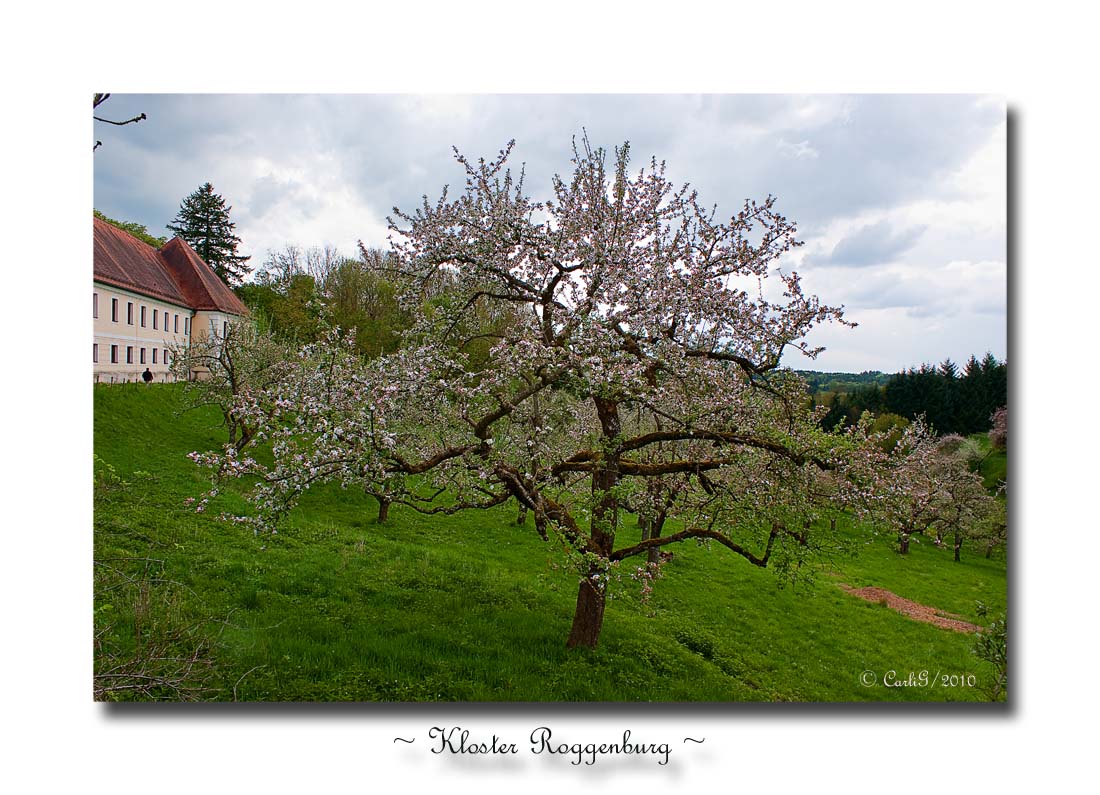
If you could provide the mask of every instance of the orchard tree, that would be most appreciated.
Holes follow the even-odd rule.
[[[877,452],[879,466],[871,468],[876,480],[867,494],[870,499],[857,505],[865,517],[891,529],[896,534],[897,552],[908,555],[912,536],[924,534],[936,520],[939,495],[939,470],[941,451],[937,449],[935,434],[919,417],[904,429],[891,450],[880,448]]]
[[[221,410],[228,432],[230,445],[239,452],[253,441],[256,425],[238,405],[241,401],[252,399],[278,383],[285,377],[290,366],[291,352],[275,339],[269,331],[248,318],[226,324],[224,335],[216,331],[195,336],[188,345],[170,345],[167,350],[171,357],[171,371],[176,380],[186,382],[185,391],[188,408],[212,405]]]
[[[1008,437],[1008,417],[1007,406],[1002,406],[995,411],[991,418],[992,427],[988,433],[988,437],[992,448],[996,450],[1006,450]]]
[[[972,441],[955,435],[940,438],[936,446],[937,456],[933,463],[936,491],[934,500],[932,525],[936,530],[939,538],[948,533],[952,536],[954,562],[960,562],[962,545],[965,538],[982,538],[992,533],[995,526],[996,499],[987,491],[983,479],[977,469],[981,459],[980,452]]]
[[[220,195],[214,193],[211,183],[207,182],[183,200],[173,222],[167,225],[168,229],[186,241],[223,281],[232,286],[239,285],[250,270],[245,264],[251,257],[236,254],[241,240],[234,233],[235,223],[230,220],[231,209]]]
[[[253,513],[236,520],[270,529],[310,485],[331,480],[353,487],[396,481],[392,498],[425,513],[443,514],[516,502],[532,516],[536,532],[557,544],[578,572],[579,590],[567,646],[597,646],[609,582],[626,562],[683,541],[722,547],[750,564],[793,574],[810,555],[834,544],[825,521],[840,506],[867,497],[877,448],[865,422],[836,434],[819,427],[820,412],[806,406],[804,381],[778,365],[788,349],[815,356],[805,337],[819,323],[842,320],[842,312],[804,293],[797,274],[776,269],[782,256],[798,245],[793,224],[777,212],[773,198],[747,202],[725,222],[688,187],[670,184],[661,162],[631,174],[627,144],[608,156],[585,141],[574,152],[572,177],[553,179],[553,197],[535,203],[506,165],[511,144],[493,160],[473,162],[455,151],[466,177],[465,189],[391,218],[396,250],[388,272],[411,319],[401,350],[366,362],[337,334],[303,350],[292,375],[239,406],[271,443],[272,461],[263,463],[230,449],[192,456],[221,477],[254,476]],[[648,527],[644,540],[623,544],[619,532],[628,509],[641,513]]]
[[[953,536],[954,560],[959,562],[962,543],[966,537],[980,537],[988,531],[987,521],[995,509],[996,500],[986,489],[981,475],[975,469],[980,456],[973,442],[956,435],[938,437],[921,417],[905,428],[891,451],[881,451],[877,466],[870,467],[877,481],[870,492],[871,498],[857,505],[867,517],[892,529],[897,534],[897,551],[902,554],[908,553],[912,537],[934,530],[936,544],[942,544],[944,535]]]

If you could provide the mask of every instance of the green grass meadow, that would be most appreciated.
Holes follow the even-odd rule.
[[[199,496],[209,482],[185,454],[217,446],[226,440],[218,412],[209,409],[180,412],[180,386],[129,384],[93,387],[97,492],[94,516],[96,669],[101,681],[120,685],[98,697],[109,699],[191,698],[222,701],[487,701],[496,702],[981,701],[992,670],[970,652],[973,637],[924,624],[845,593],[837,585],[876,586],[978,623],[976,600],[1004,611],[1007,597],[1005,555],[964,546],[960,564],[924,538],[904,558],[893,551],[891,538],[848,525],[859,554],[825,562],[813,581],[782,587],[774,572],[758,569],[720,547],[677,546],[648,603],[625,567],[607,609],[597,650],[565,649],[576,596],[576,575],[550,565],[560,556],[528,526],[516,526],[514,508],[432,518],[395,505],[386,524],[375,523],[376,502],[361,493],[332,486],[310,493],[277,536],[263,536],[185,507],[184,498]],[[891,670],[900,681],[909,674],[974,675],[976,686],[884,687],[881,680]],[[239,496],[225,494],[210,513],[244,508]],[[619,544],[637,540],[638,531],[628,519]],[[142,685],[159,677],[174,679],[176,687]],[[863,684],[867,670],[876,676],[876,685]]]

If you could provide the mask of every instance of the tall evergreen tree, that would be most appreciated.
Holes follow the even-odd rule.
[[[960,428],[959,405],[959,378],[957,365],[948,357],[939,366],[937,371],[939,376],[937,388],[939,406],[938,427],[944,429],[944,433],[958,432]]]
[[[981,366],[977,358],[971,355],[964,367],[959,383],[959,425],[958,432],[965,435],[981,431],[988,425],[989,419],[986,415],[989,402],[986,385]]]
[[[204,261],[209,264],[218,276],[232,286],[239,285],[251,269],[244,264],[251,258],[237,254],[237,248],[241,241],[234,233],[235,225],[230,219],[231,206],[226,206],[224,199],[213,191],[211,183],[207,182],[183,200],[173,223],[167,225],[167,229],[175,233],[189,244]]]
[[[999,407],[1007,405],[1008,401],[1007,362],[998,362],[988,351],[982,362],[982,369],[986,376],[988,393],[988,406],[993,410]]]

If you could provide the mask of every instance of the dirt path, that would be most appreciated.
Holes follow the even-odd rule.
[[[980,631],[982,627],[963,621],[959,616],[900,597],[885,589],[874,587],[853,588],[842,583],[838,586],[845,591],[866,601],[883,604],[892,609],[915,620],[932,624],[941,628],[959,632],[970,633]]]

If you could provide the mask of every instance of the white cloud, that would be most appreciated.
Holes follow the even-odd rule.
[[[802,158],[816,159],[820,156],[818,151],[812,147],[808,140],[803,140],[796,143],[792,143],[781,137],[776,145],[777,150],[784,156],[797,159]]]

